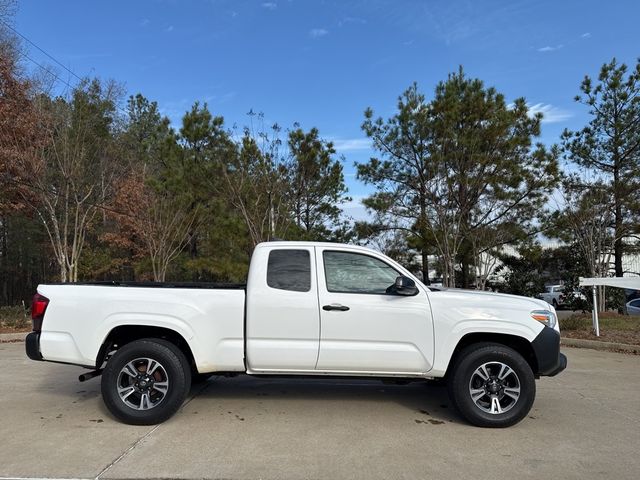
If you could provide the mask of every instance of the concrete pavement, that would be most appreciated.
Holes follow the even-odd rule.
[[[116,422],[103,407],[99,392],[99,378],[82,384],[76,380],[81,368],[28,361],[21,344],[0,344],[0,477],[117,478],[199,478],[262,479],[317,478],[393,479],[434,478],[599,478],[636,479],[640,470],[640,357],[592,350],[565,349],[570,367],[557,377],[539,380],[537,399],[530,416],[517,426],[502,430],[489,430],[469,426],[450,408],[444,387],[416,383],[404,386],[385,385],[377,381],[348,381],[234,378],[215,378],[194,391],[178,415],[157,427],[131,427]]]

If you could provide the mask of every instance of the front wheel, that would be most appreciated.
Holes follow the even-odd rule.
[[[463,416],[472,424],[483,427],[507,427],[515,424],[521,420],[530,412],[535,396],[535,379],[530,366],[520,354],[511,348],[502,345],[485,343],[468,346],[459,354],[448,382],[448,391],[452,402]]]
[[[186,358],[176,346],[162,340],[144,339],[132,342],[119,349],[107,363],[103,372],[101,384],[102,395],[106,406],[113,415],[125,423],[136,425],[151,425],[160,423],[171,417],[182,405],[190,384],[190,372]]]

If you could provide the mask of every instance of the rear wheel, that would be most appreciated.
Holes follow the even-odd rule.
[[[453,367],[453,373],[448,382],[449,395],[453,403],[463,416],[474,425],[485,427],[507,427],[513,425],[523,419],[531,409],[535,396],[535,379],[530,366],[520,354],[511,348],[502,345],[500,344],[473,344],[462,351]]]
[[[106,406],[113,415],[125,423],[139,425],[148,425],[160,423],[171,417],[182,405],[190,384],[190,373],[187,360],[182,352],[172,344],[161,340],[145,339],[132,342],[119,349],[108,361],[103,372],[101,385],[102,395]]]

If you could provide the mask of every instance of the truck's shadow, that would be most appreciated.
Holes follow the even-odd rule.
[[[191,395],[199,399],[204,399],[214,402],[224,400],[238,400],[243,402],[245,406],[249,403],[272,404],[281,400],[307,402],[315,407],[320,402],[359,402],[364,404],[385,403],[390,402],[400,405],[414,413],[414,422],[437,425],[447,423],[464,423],[450,404],[445,387],[434,382],[418,381],[402,385],[383,382],[379,380],[312,378],[260,378],[242,375],[230,378],[214,376],[205,383],[192,388]]]
[[[302,378],[296,377],[258,378],[245,375],[229,378],[216,375],[204,383],[192,386],[190,396],[214,405],[222,400],[234,400],[246,407],[251,406],[281,410],[279,405],[294,400],[310,408],[340,408],[336,402],[359,402],[363,409],[371,408],[371,412],[376,411],[376,404],[391,403],[402,406],[416,423],[439,425],[446,423],[465,423],[450,404],[445,387],[432,382],[418,381],[403,385],[384,383],[379,380],[358,379]],[[38,390],[59,398],[56,413],[62,412],[67,416],[74,417],[78,404],[90,403],[99,409],[93,415],[97,418],[112,418],[100,398],[100,379],[93,379],[83,383],[77,382],[76,371],[64,376],[56,371],[38,376]],[[45,370],[56,370],[52,367]]]

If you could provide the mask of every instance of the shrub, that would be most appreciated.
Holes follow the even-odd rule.
[[[0,309],[0,326],[16,329],[23,329],[30,326],[30,318],[28,310],[23,306],[2,306]]]
[[[567,318],[559,319],[560,326],[561,330],[588,330],[591,326],[591,320],[583,315],[572,315]]]

